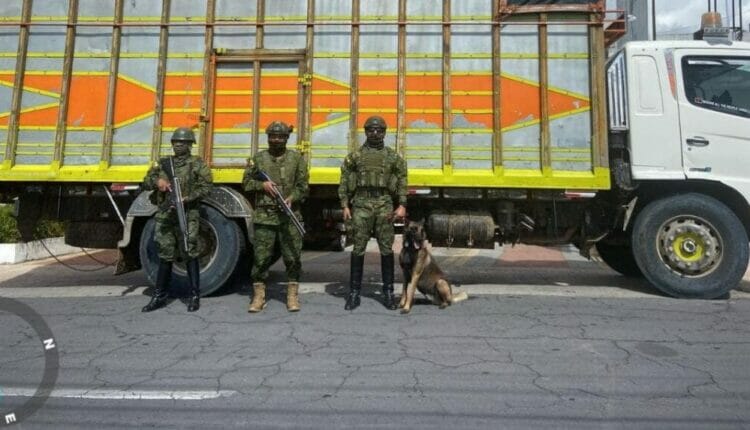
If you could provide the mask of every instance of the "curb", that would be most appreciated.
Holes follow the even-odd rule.
[[[15,264],[33,260],[45,259],[51,257],[50,252],[56,256],[65,255],[80,252],[81,248],[65,245],[63,237],[57,237],[23,243],[0,244],[0,264]],[[49,248],[49,252],[45,248]]]

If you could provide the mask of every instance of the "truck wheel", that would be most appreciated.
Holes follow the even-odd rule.
[[[596,249],[602,261],[610,268],[627,277],[640,278],[644,276],[637,264],[631,247],[625,244],[618,244],[601,241],[596,244]]]
[[[646,278],[657,288],[668,295],[681,298],[712,299],[724,296],[740,282],[747,268],[749,256],[748,236],[743,226],[734,213],[721,202],[705,195],[693,193],[661,199],[648,204],[638,216],[634,225],[632,239],[635,260]]]
[[[201,295],[206,296],[216,291],[226,283],[234,272],[242,250],[241,230],[235,222],[226,218],[214,208],[205,205],[200,208],[201,215],[200,230],[202,246],[202,251],[199,257],[200,267],[200,281]],[[155,284],[159,262],[156,245],[153,239],[155,226],[155,221],[152,217],[145,224],[140,240],[140,258],[143,269],[150,283]],[[177,291],[187,293],[189,286],[184,262],[178,260],[173,266],[172,282],[170,287],[173,292]]]
[[[338,233],[334,239],[330,243],[329,250],[336,252],[342,252],[346,248],[347,242],[347,237],[345,233]]]

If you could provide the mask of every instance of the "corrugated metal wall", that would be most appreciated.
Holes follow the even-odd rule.
[[[195,126],[202,136],[197,151],[210,160],[220,181],[239,182],[243,162],[255,150],[267,146],[263,129],[272,119],[282,119],[297,126],[291,141],[309,153],[313,183],[335,183],[343,156],[363,140],[362,124],[369,115],[382,115],[390,125],[386,141],[408,158],[411,184],[556,187],[573,186],[600,188],[608,186],[605,142],[597,94],[604,47],[598,15],[592,13],[602,2],[562,2],[559,6],[525,2],[533,13],[525,13],[511,2],[486,0],[285,0],[263,1],[203,0],[4,0],[0,7],[0,145],[1,179],[135,180],[153,158],[170,152],[168,137],[177,126]],[[263,58],[262,53],[302,52],[301,59]],[[30,27],[17,25],[28,18]]]

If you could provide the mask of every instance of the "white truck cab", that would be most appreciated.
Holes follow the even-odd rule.
[[[623,52],[629,72],[628,92],[630,132],[629,137],[632,160],[633,179],[699,179],[722,182],[738,191],[750,201],[750,173],[747,165],[750,160],[750,43],[735,42],[730,45],[711,45],[702,41],[634,43],[627,45]]]
[[[612,162],[616,185],[631,191],[632,202],[629,215],[622,224],[633,257],[643,275],[665,293],[681,297],[712,298],[724,295],[740,282],[748,266],[748,233],[750,223],[750,43],[737,42],[709,43],[705,41],[630,42],[609,62],[607,71],[610,142]]]

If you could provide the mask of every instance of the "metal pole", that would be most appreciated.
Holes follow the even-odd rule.
[[[209,136],[210,129],[208,121],[214,113],[208,110],[210,104],[213,73],[208,71],[212,69],[213,42],[215,29],[213,25],[215,21],[216,11],[216,0],[208,0],[206,4],[206,32],[204,40],[204,64],[203,68],[204,72],[201,102],[201,114],[199,118],[199,143],[202,147],[203,154],[203,158],[210,166],[213,160],[212,140],[213,136]]]
[[[12,92],[11,100],[10,117],[8,122],[7,143],[5,150],[5,156],[3,163],[3,168],[11,168],[15,163],[16,151],[19,137],[20,119],[20,113],[22,102],[23,83],[25,74],[28,52],[28,45],[30,34],[30,25],[32,9],[32,0],[24,0],[22,7],[22,15],[21,20],[22,24],[19,31],[16,66],[14,76],[14,86]]]
[[[115,12],[113,25],[111,58],[110,63],[108,87],[108,93],[103,138],[103,145],[100,160],[100,170],[108,169],[111,163],[114,129],[116,92],[118,79],[122,37],[122,27],[118,25],[122,23],[124,17],[123,14],[124,0],[115,0]]]
[[[252,120],[251,155],[255,155],[259,151],[260,110],[261,80],[262,67],[260,60],[255,60],[253,63],[252,108]],[[265,0],[257,0],[256,13],[256,49],[262,49],[264,46],[264,34],[265,32],[263,24],[265,21],[265,8],[266,4]]]
[[[541,24],[538,29],[539,73],[540,123],[540,162],[543,175],[551,175],[551,141],[550,118],[549,79],[549,39],[548,41],[549,29],[547,24]],[[540,14],[540,21],[545,22],[547,19],[547,14]],[[592,53],[592,58],[596,54]]]
[[[406,35],[407,27],[406,29],[407,0],[398,0],[398,19],[400,23],[398,26],[397,45],[397,106],[396,129],[396,149],[401,155],[405,157],[405,150],[406,138],[405,134],[406,122],[405,106],[406,92],[406,60],[407,50]]]
[[[651,8],[652,34],[652,38],[653,40],[657,40],[656,24],[656,0],[651,0]]]
[[[740,40],[744,40],[743,16],[743,0],[739,0],[739,22],[740,36]]]
[[[78,0],[71,0],[69,4],[67,26],[65,40],[65,50],[63,63],[61,91],[56,128],[54,153],[52,163],[54,169],[58,169],[63,164],[67,130],[67,117],[69,106],[72,81],[73,65],[73,60],[75,52],[76,23],[78,19],[79,5]]]
[[[152,135],[151,162],[159,160],[161,156],[162,135],[163,133],[162,127],[164,114],[164,96],[167,66],[169,25],[171,10],[171,0],[163,0],[160,26],[159,47],[157,71],[157,76],[156,95],[154,113],[154,121]]]
[[[353,151],[358,145],[357,137],[358,129],[358,112],[359,64],[360,28],[360,0],[353,0],[352,5],[352,20],[350,66],[350,112],[349,135],[348,145],[349,151]]]
[[[443,168],[449,167],[452,171],[453,160],[452,159],[452,136],[451,131],[452,111],[451,87],[452,89],[451,72],[452,68],[451,59],[451,26],[447,24],[443,26],[443,63],[442,67],[443,77],[442,89],[443,93],[442,102],[442,108],[443,112],[442,119],[442,125],[443,131],[442,135],[443,143]],[[451,16],[451,0],[444,0],[443,5],[443,21],[449,21]]]
[[[492,52],[492,60],[493,102],[493,169],[497,174],[502,168],[502,129],[501,92],[502,70],[502,62],[500,54],[501,48],[501,28],[499,24],[500,15],[499,2],[492,1],[493,7]]]

